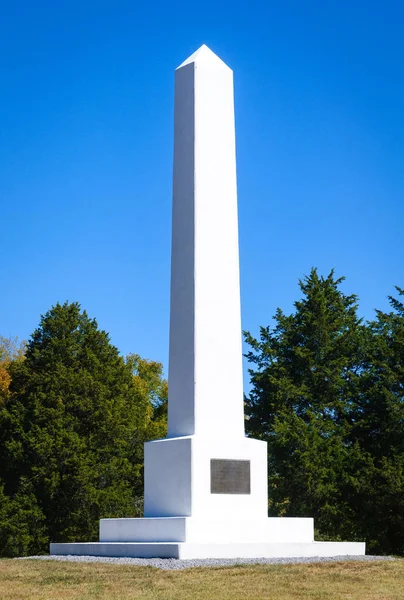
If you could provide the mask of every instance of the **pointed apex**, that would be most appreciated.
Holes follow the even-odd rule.
[[[204,44],[198,49],[182,63],[177,68],[177,70],[187,65],[192,63],[199,64],[209,64],[207,63],[223,66],[229,69],[228,65],[221,60],[213,51]]]

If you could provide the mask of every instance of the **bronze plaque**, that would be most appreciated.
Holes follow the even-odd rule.
[[[245,460],[211,459],[211,494],[250,494],[250,460]]]

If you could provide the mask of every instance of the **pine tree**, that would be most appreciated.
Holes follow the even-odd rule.
[[[359,447],[349,440],[353,407],[360,379],[362,356],[363,325],[357,315],[357,298],[353,295],[345,295],[340,288],[343,278],[335,279],[333,271],[324,279],[313,268],[310,275],[299,283],[303,297],[295,303],[295,310],[290,316],[277,309],[274,328],[261,327],[259,341],[246,332],[246,340],[252,349],[246,357],[257,368],[250,370],[252,389],[246,401],[248,434],[268,441],[269,469],[269,515],[314,516],[320,533],[337,539],[340,535],[356,539],[354,514],[350,507],[350,495],[359,483],[354,477],[355,465],[363,464],[364,459]]]
[[[99,517],[139,516],[135,499],[143,494],[143,443],[153,415],[148,394],[135,385],[131,365],[123,360],[109,338],[77,303],[56,305],[42,317],[39,326],[28,343],[25,360],[13,364],[11,370],[11,397],[0,412],[0,470],[4,485],[3,493],[10,499],[20,497],[28,483],[36,502],[38,513],[44,516],[46,535],[31,532],[32,540],[37,540],[37,550],[47,550],[48,541],[97,540]],[[25,547],[32,547],[32,543],[25,543]],[[43,527],[40,519],[37,526]]]
[[[369,546],[372,551],[404,555],[404,303],[397,298],[389,297],[392,310],[388,313],[377,311],[376,319],[370,323],[367,331],[366,360],[363,373],[361,390],[356,407],[352,437],[371,458],[371,466],[368,486],[357,496],[357,514],[363,530],[367,532]],[[404,296],[404,290],[396,286],[399,297]]]
[[[47,540],[46,528],[44,524],[45,518],[37,503],[31,483],[21,477],[19,488],[12,498],[4,493],[4,485],[0,480],[0,556],[12,557],[17,556],[30,555],[34,554],[46,544]]]

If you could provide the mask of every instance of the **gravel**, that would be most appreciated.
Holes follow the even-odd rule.
[[[271,564],[269,565],[286,564],[313,563],[348,561],[361,561],[366,562],[382,560],[395,560],[390,556],[373,556],[369,555],[361,556],[314,557],[261,558],[253,558],[249,559],[243,558],[221,559],[169,559],[151,558],[147,559],[137,558],[120,558],[106,557],[69,555],[65,556],[56,556],[43,555],[19,558],[16,560],[25,560],[29,559],[80,562],[89,562],[139,566],[144,567],[153,567],[164,570],[181,570],[193,567],[222,567],[240,565]]]

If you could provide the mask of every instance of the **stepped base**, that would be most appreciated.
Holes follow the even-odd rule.
[[[162,517],[164,518],[114,519],[101,519],[100,524],[100,542],[80,543],[51,543],[50,553],[54,555],[83,555],[117,557],[194,559],[199,558],[237,558],[304,557],[317,556],[330,557],[347,555],[358,556],[365,554],[365,544],[346,542],[314,542],[314,524],[312,518],[272,518],[244,520],[200,519],[192,517]]]
[[[365,543],[357,542],[321,542],[299,543],[216,543],[159,542],[149,543],[135,542],[100,542],[96,543],[52,543],[50,549],[51,555],[79,555],[109,557],[160,558],[192,559],[217,558],[259,558],[282,557],[310,557],[361,556],[365,554]]]
[[[288,518],[234,519],[202,519],[194,517],[153,517],[149,518],[134,518],[100,519],[99,542],[139,542],[143,543],[166,542],[184,542],[202,544],[252,543],[305,543],[314,541],[314,522],[312,518]]]

